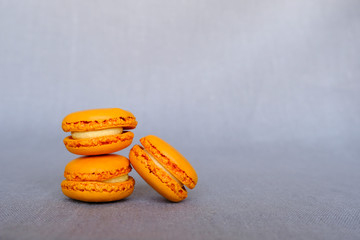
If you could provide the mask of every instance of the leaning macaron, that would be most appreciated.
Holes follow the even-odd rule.
[[[63,180],[61,184],[62,192],[68,197],[77,200],[88,202],[106,202],[119,200],[127,197],[132,194],[135,183],[134,179],[127,174],[131,171],[131,167],[127,158],[119,155],[112,154],[110,155],[106,155],[85,157],[81,157],[73,160],[66,165],[64,173],[65,180]]]
[[[184,185],[191,189],[193,189],[197,183],[198,178],[194,169],[184,156],[179,153],[176,149],[166,142],[158,137],[150,135],[140,139],[140,141],[143,146],[135,145],[130,151],[129,157],[131,163],[134,168],[145,181],[161,195],[170,201],[177,202],[184,200],[187,196],[187,192]]]
[[[98,155],[112,153],[128,147],[132,142],[134,135],[132,132],[122,130],[133,129],[136,127],[137,123],[135,116],[128,111],[117,108],[106,108],[104,109],[97,109],[75,112],[68,115],[62,120],[62,129],[66,132],[71,132],[71,136],[69,136],[64,139],[64,143],[67,149],[72,153],[80,155]]]

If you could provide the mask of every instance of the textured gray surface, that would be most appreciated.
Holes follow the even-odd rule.
[[[0,109],[1,113],[0,224],[0,239],[280,239],[360,239],[360,147],[360,58],[360,1],[335,1],[331,0],[217,1],[0,1]],[[86,204],[67,199],[59,190],[65,164],[76,157],[66,151],[62,143],[61,120],[66,114],[78,110],[100,107],[118,107],[133,111],[139,121],[134,142],[148,134],[158,135],[177,147],[191,162],[199,174],[199,183],[184,202],[174,204],[164,201],[133,172],[136,182],[134,194],[126,200],[107,204]],[[128,149],[118,153],[127,156]]]
[[[2,167],[1,198],[0,239],[360,239],[360,193],[358,189],[360,164],[358,158],[360,150],[349,147],[340,149],[335,146],[300,146],[293,143],[282,145],[277,144],[248,146],[230,151],[219,149],[210,153],[192,150],[183,152],[193,163],[199,174],[199,183],[186,200],[177,204],[167,202],[154,191],[134,172],[130,174],[136,178],[136,187],[133,195],[124,201],[102,204],[90,204],[73,201],[62,195],[59,185],[62,179],[62,169],[71,155],[65,152],[62,146],[37,154],[32,150],[16,153],[7,154],[3,165],[12,166],[5,171]]]

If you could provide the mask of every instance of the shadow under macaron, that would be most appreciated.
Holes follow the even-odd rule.
[[[79,200],[73,199],[66,197],[64,197],[64,201],[70,203],[76,204],[89,205],[104,205],[111,204],[115,203],[120,202],[124,203],[130,200],[131,202],[130,196],[128,197],[123,199],[111,201],[105,202],[87,202]]]

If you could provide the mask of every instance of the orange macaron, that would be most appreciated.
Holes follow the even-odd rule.
[[[122,130],[133,129],[137,126],[137,122],[135,116],[128,111],[117,108],[106,108],[104,109],[97,109],[74,112],[65,117],[62,122],[62,129],[66,132],[71,132],[71,136],[69,136],[64,139],[64,143],[67,149],[72,153],[80,155],[98,155],[112,153],[128,147],[132,142],[134,135],[132,132]]]
[[[106,202],[119,200],[127,197],[133,193],[135,183],[134,179],[127,174],[132,170],[129,161],[126,157],[118,155],[113,154],[109,155],[82,157],[73,160],[66,165],[64,173],[65,180],[62,181],[61,185],[62,191],[67,197],[78,200],[88,202]]]
[[[177,202],[184,200],[187,196],[187,191],[184,186],[184,185],[191,189],[193,189],[197,183],[198,178],[194,169],[184,156],[179,153],[176,149],[166,142],[158,137],[151,135],[139,139],[143,146],[135,145],[130,151],[129,157],[131,163],[134,168],[145,181],[161,195],[170,201]]]

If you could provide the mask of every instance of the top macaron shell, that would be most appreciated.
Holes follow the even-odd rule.
[[[127,158],[119,155],[113,154],[108,155],[104,155],[88,157],[81,157],[73,160],[66,165],[64,173],[64,177],[68,180],[75,181],[101,181],[106,180],[126,174],[131,171],[131,167]]]
[[[86,131],[99,130],[108,128],[113,127],[121,127],[125,129],[133,129],[137,126],[137,122],[135,116],[131,112],[117,108],[105,108],[103,109],[95,109],[75,112],[68,115],[63,119],[62,124],[62,128],[65,132],[76,131]]]
[[[139,139],[144,148],[149,152],[172,174],[183,184],[191,189],[193,189],[197,183],[198,179],[197,174],[194,169],[185,157],[169,144],[160,138],[154,135],[150,135]]]

